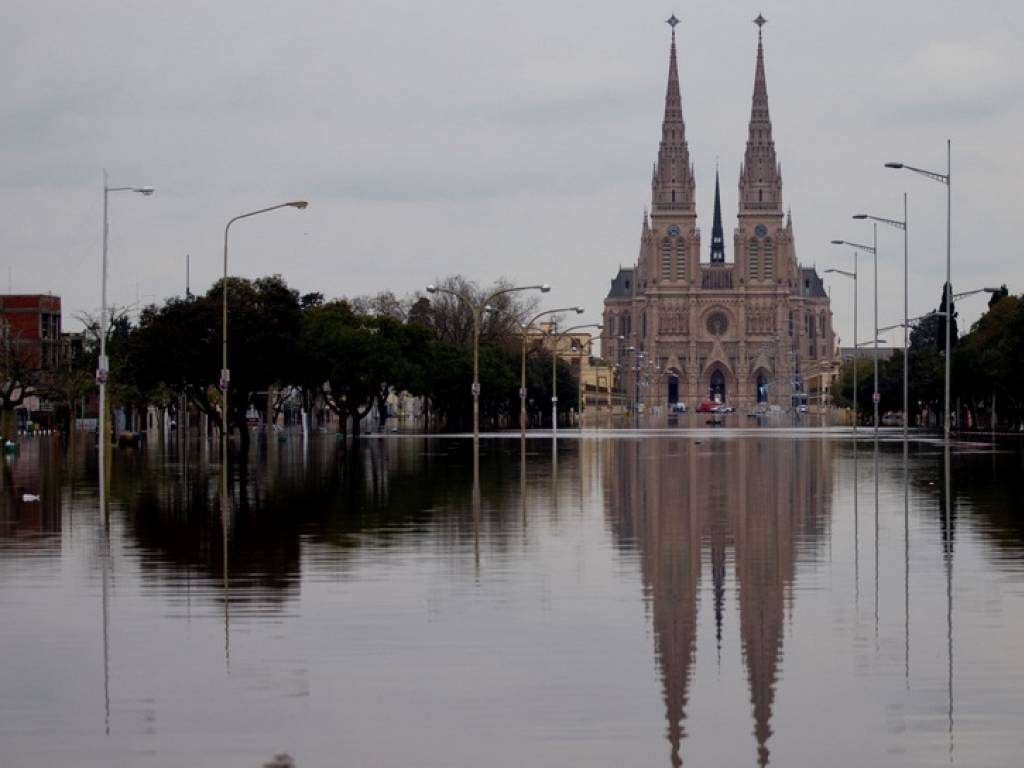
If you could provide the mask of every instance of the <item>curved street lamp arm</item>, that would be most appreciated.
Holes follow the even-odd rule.
[[[856,214],[851,218],[859,220],[871,220],[887,224],[896,228],[904,230],[906,229],[906,222],[897,220],[891,219],[865,214]]]
[[[896,162],[887,162],[884,167],[895,169],[904,169],[909,170],[944,184],[949,185],[951,177],[947,174],[942,174],[927,170]]]
[[[834,273],[842,275],[857,281],[857,274],[838,269],[831,268],[825,270],[824,269],[825,273]]]
[[[831,244],[846,245],[875,255],[876,251],[874,247],[843,240],[833,240]]]

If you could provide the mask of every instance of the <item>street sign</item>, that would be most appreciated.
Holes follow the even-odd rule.
[[[880,403],[881,397],[879,393],[874,393],[873,396],[873,402],[876,404]]]

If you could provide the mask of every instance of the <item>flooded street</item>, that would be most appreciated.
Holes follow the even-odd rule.
[[[61,446],[54,437],[27,438],[3,466],[0,530],[0,649],[0,766],[258,766],[287,751],[299,766],[715,766],[1014,765],[1024,745],[1024,506],[1020,492],[1021,445],[954,444],[949,452],[936,440],[840,429],[683,429],[559,432],[559,436],[484,435],[475,465],[472,437],[374,435],[346,447],[331,434],[254,446],[246,476],[234,479],[227,514],[222,515],[217,447],[157,442],[115,454],[108,514],[100,514],[95,448]]]

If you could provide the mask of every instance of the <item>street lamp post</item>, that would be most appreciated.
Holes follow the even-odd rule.
[[[896,162],[885,163],[886,168],[901,169],[906,169],[925,176],[946,185],[947,189],[946,268],[946,280],[944,292],[947,310],[952,300],[951,263],[951,141],[947,139],[947,174],[941,174]],[[946,312],[945,352],[944,412],[943,416],[944,432],[944,440],[948,443],[950,435],[950,380],[952,312]]]
[[[580,315],[585,309],[577,306],[547,310],[540,312],[524,323],[520,323],[516,317],[510,316],[519,328],[521,335],[521,378],[519,395],[521,403],[520,416],[521,438],[525,438],[527,388],[526,383],[526,359],[527,335],[530,329],[537,320],[545,316],[565,312],[575,312]]]
[[[221,440],[222,480],[225,503],[227,498],[227,456],[228,438],[230,430],[229,392],[230,375],[228,365],[228,254],[229,232],[232,224],[236,221],[286,207],[290,207],[302,210],[309,206],[305,200],[288,202],[257,210],[237,216],[228,221],[224,233],[223,275],[222,286],[222,367],[220,385],[222,392],[222,421]]]
[[[595,365],[593,355],[593,344],[597,341],[597,337],[591,337],[589,340],[580,345],[580,375],[578,383],[578,389],[577,408],[579,428],[581,432],[583,428],[584,392],[585,384],[583,374],[582,376],[583,367],[582,363],[585,351],[589,346],[590,350],[590,358],[591,362],[589,367],[595,368],[595,405],[597,418],[594,424],[599,427],[600,413],[599,372],[600,365]]]
[[[825,272],[836,273],[852,279],[854,282],[854,333],[853,398],[853,431],[857,432],[858,416],[857,383],[858,379],[858,348],[857,336],[858,314],[858,294],[857,253],[855,250],[854,255],[854,270],[852,273],[847,271],[836,269],[826,269]]]
[[[148,197],[154,193],[153,187],[136,187],[130,186],[108,187],[107,174],[104,169],[103,226],[102,249],[102,269],[101,302],[99,332],[100,336],[100,348],[96,378],[99,390],[99,475],[105,484],[108,453],[110,446],[109,415],[107,405],[107,381],[109,373],[109,361],[107,355],[106,344],[108,331],[107,300],[108,248],[109,233],[108,200],[109,192],[128,191],[136,192]]]
[[[644,356],[644,352],[635,346],[628,346],[625,351],[634,353],[635,366],[633,366],[634,376],[634,403],[633,412],[635,421],[638,426],[639,420],[640,392],[639,386],[640,378],[640,361]]]
[[[904,207],[904,219],[900,221],[863,214],[853,215],[854,219],[868,219],[886,224],[902,230],[904,234],[904,338],[903,414],[903,437],[906,442],[908,435],[909,401],[909,381],[908,377],[909,365],[908,277],[908,258],[907,197],[905,192],[903,197]]]
[[[479,397],[480,393],[479,372],[479,330],[481,316],[492,300],[499,296],[508,293],[536,289],[544,293],[550,292],[550,286],[546,284],[507,288],[495,291],[476,304],[467,297],[457,291],[432,284],[425,287],[428,293],[446,293],[456,298],[469,308],[472,315],[473,325],[473,380],[471,389],[473,400],[473,424],[474,444],[479,442]],[[521,409],[521,419],[525,417]],[[526,409],[524,400],[522,409]]]
[[[571,332],[587,328],[595,328],[600,329],[604,326],[600,324],[583,324],[568,328],[560,333],[552,332],[550,335],[552,339],[552,421],[553,436],[557,436],[557,364],[558,356],[557,352],[558,340],[564,337]],[[582,312],[582,308],[577,308],[578,312]]]
[[[907,329],[917,323],[932,316],[946,316],[947,313],[942,311],[933,311],[920,316],[906,319],[903,323],[899,323],[884,327],[879,329],[879,333],[884,333],[895,329],[901,327],[905,329],[905,336]],[[959,301],[965,298],[982,293],[996,294],[1001,292],[999,288],[986,287],[984,288],[971,290],[964,292],[952,294],[951,298],[953,302]]]
[[[874,430],[875,435],[877,439],[879,417],[878,408],[880,398],[879,389],[878,350],[877,344],[878,330],[878,295],[877,268],[878,264],[877,255],[877,225],[874,225],[874,246],[868,246],[842,240],[832,240],[833,244],[846,245],[869,253],[873,256],[874,270],[874,324],[873,329],[874,346],[873,350],[874,360],[873,370],[874,374],[873,410]]]

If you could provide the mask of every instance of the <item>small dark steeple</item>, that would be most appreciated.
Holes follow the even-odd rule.
[[[716,180],[713,223],[711,249],[710,259],[711,263],[724,263],[725,259],[724,240],[721,211],[719,177],[717,165],[716,167]]]

